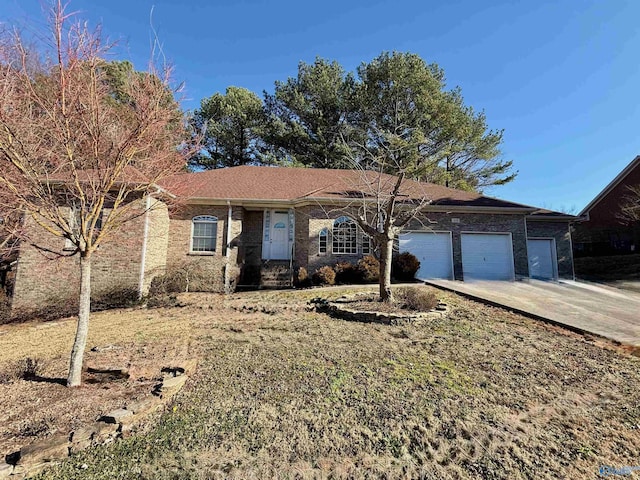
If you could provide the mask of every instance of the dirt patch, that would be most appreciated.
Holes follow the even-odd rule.
[[[92,314],[88,347],[85,357],[85,367],[90,367],[94,372],[83,372],[83,385],[79,388],[70,389],[65,386],[68,366],[68,351],[73,340],[75,320],[69,319],[46,323],[34,323],[2,326],[3,334],[0,338],[0,395],[3,407],[0,411],[0,455],[6,455],[33,441],[58,433],[67,433],[82,425],[94,421],[107,412],[121,407],[128,402],[145,398],[161,376],[161,368],[177,365],[193,356],[197,350],[191,345],[189,336],[177,331],[190,332],[197,321],[192,318],[172,322],[175,318],[172,312],[150,314],[147,310],[122,310]],[[24,363],[34,362],[38,365],[32,375],[24,375]]]
[[[227,298],[193,295],[182,298],[185,308],[160,310],[153,315],[163,319],[147,324],[157,335],[148,343],[161,344],[163,339],[190,342],[202,359],[196,374],[168,411],[146,433],[100,449],[83,452],[60,467],[45,473],[42,478],[356,478],[595,478],[601,465],[636,465],[640,454],[640,359],[623,354],[614,345],[572,333],[446,293],[439,293],[451,309],[447,317],[436,317],[423,324],[395,326],[346,322],[307,309],[307,302],[320,294],[332,301],[347,292],[343,288],[297,292],[257,292],[233,295]],[[159,324],[172,318],[182,328],[166,332]],[[111,312],[113,320],[123,313]]]

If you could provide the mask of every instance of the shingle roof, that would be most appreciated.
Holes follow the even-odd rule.
[[[293,202],[307,199],[311,200],[345,198],[352,198],[372,188],[363,172],[355,170],[318,169],[304,168],[252,166],[240,166],[235,167],[178,175],[168,179],[161,184],[174,194],[191,199],[273,201]],[[433,205],[514,208],[536,210],[533,207],[489,197],[473,192],[462,191],[430,183],[406,180],[401,191],[404,198],[420,198],[427,197]],[[389,175],[381,175],[380,180],[385,191],[390,191],[393,187],[396,177]],[[372,181],[379,179],[376,173],[370,173]]]

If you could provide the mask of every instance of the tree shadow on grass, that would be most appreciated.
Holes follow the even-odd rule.
[[[23,379],[30,382],[43,383],[59,384],[63,386],[67,385],[67,378],[59,378],[45,377],[38,375],[34,375],[32,376],[24,377]]]

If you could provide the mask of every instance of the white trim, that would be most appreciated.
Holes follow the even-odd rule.
[[[225,274],[224,278],[225,286],[225,293],[231,293],[231,283],[230,260],[230,248],[232,228],[231,224],[232,222],[232,215],[233,211],[230,201],[227,202],[228,208],[227,225],[227,233],[225,255]]]
[[[640,165],[640,155],[638,155],[593,199],[578,215],[579,217],[586,216],[588,220],[588,212],[617,186],[630,172],[636,167]]]
[[[331,228],[331,255],[358,255],[358,233],[360,229],[358,223],[351,217],[347,215],[342,215],[332,221]],[[347,219],[355,226],[355,252],[335,252],[333,239],[334,235],[334,228],[337,221],[344,218]],[[346,223],[345,221],[340,223]]]
[[[416,230],[413,229],[409,230],[404,230],[398,234],[398,245],[400,240],[400,236],[404,234],[417,233],[426,233],[445,234],[449,235],[450,248],[451,256],[450,254],[451,270],[451,275],[450,280],[454,280],[455,278],[454,250],[453,239],[453,231],[449,230]]]
[[[261,258],[263,260],[292,260],[294,254],[292,246],[295,242],[295,215],[290,215],[289,209],[264,209],[263,213],[262,245]],[[283,215],[286,216],[285,228],[287,233],[286,236],[286,251],[287,258],[280,258],[276,259],[272,258],[272,229],[275,224],[274,220],[275,214]],[[290,239],[289,233],[291,228],[294,228],[293,235],[293,240]],[[267,215],[269,215],[269,224],[267,227]]]
[[[150,195],[147,195],[145,201],[144,225],[143,234],[143,241],[141,257],[141,262],[139,278],[138,291],[138,298],[142,298],[144,291],[144,281],[146,265],[146,261],[147,247],[149,231],[149,211],[151,207],[151,199]]]
[[[294,208],[311,205],[315,206],[322,205],[349,205],[353,204],[353,199],[332,197],[324,197],[306,198],[282,199],[273,200],[271,199],[232,199],[231,201],[234,206],[240,206],[250,209],[261,210],[265,208],[270,209],[283,209]],[[435,212],[454,213],[471,213],[522,214],[530,214],[538,210],[538,207],[497,207],[475,206],[443,205],[429,205],[422,210],[422,213]],[[226,206],[226,199],[203,197],[193,197],[185,199],[185,203],[189,204]]]
[[[329,233],[329,228],[327,227],[323,227],[318,233],[318,255],[326,255],[330,252],[328,247],[330,234]],[[321,243],[320,239],[321,235],[324,231],[325,233],[325,250],[323,253],[320,249]]]
[[[217,251],[218,225],[219,221],[218,216],[211,215],[197,215],[191,218],[191,230],[189,250],[189,255],[214,255]],[[216,223],[213,250],[195,251],[193,250],[194,228],[196,221],[203,223]]]
[[[464,254],[462,244],[462,235],[467,234],[499,235],[508,235],[510,240],[511,248],[509,249],[511,270],[511,281],[515,281],[515,268],[513,246],[513,237],[512,232],[498,232],[476,231],[461,231],[460,234],[461,260],[462,272],[463,280],[467,281],[464,277]],[[528,256],[527,259],[528,262]]]
[[[537,236],[533,237],[527,237],[527,264],[529,262],[528,240],[551,240],[552,267],[553,273],[552,271],[553,278],[550,280],[556,281],[559,279],[558,262],[557,250],[555,237],[540,237]],[[529,278],[533,278],[531,275],[531,271],[529,269]]]

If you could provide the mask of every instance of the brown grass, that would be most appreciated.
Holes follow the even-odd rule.
[[[334,289],[293,292],[261,292],[237,294],[224,300],[214,295],[182,296],[188,307],[151,311],[106,312],[96,315],[93,330],[116,324],[142,337],[131,341],[130,350],[143,343],[150,352],[163,343],[192,342],[189,353],[201,355],[200,367],[169,411],[148,432],[112,445],[82,453],[60,467],[45,473],[42,478],[575,478],[595,478],[600,465],[636,465],[640,454],[640,360],[594,344],[587,338],[447,294],[437,294],[451,306],[448,314],[423,325],[388,326],[345,322],[308,310],[306,301],[321,294],[337,298],[346,290]],[[123,342],[122,332],[98,333],[103,343]],[[141,322],[134,329],[121,316]],[[146,356],[131,357],[134,364]]]

